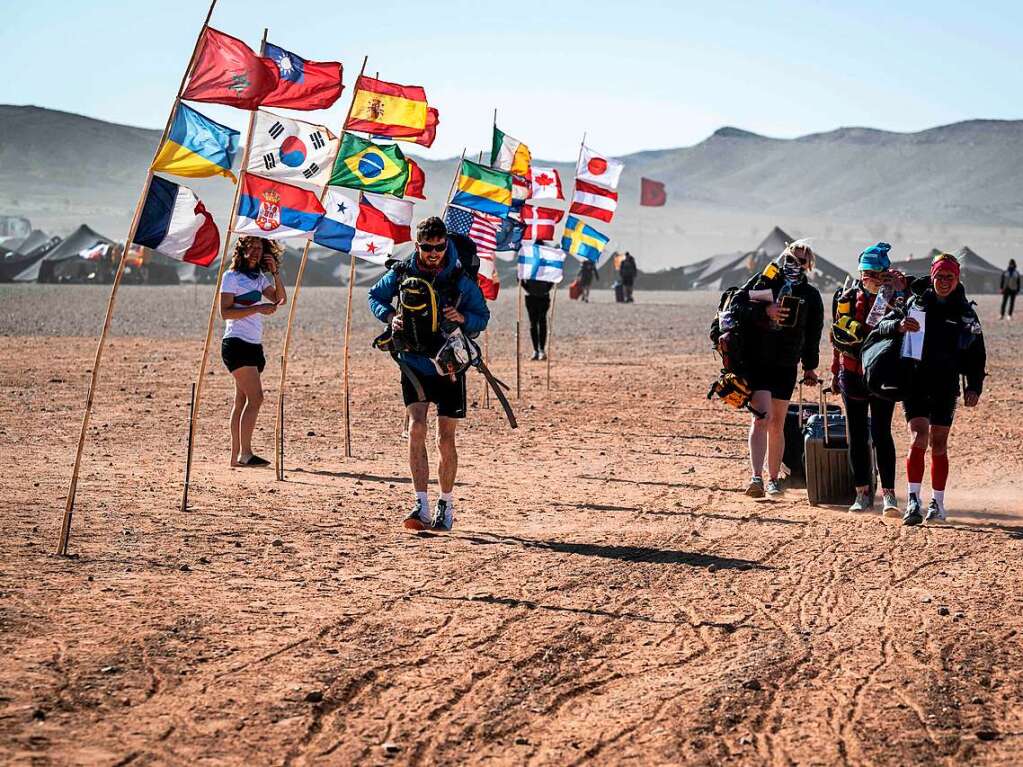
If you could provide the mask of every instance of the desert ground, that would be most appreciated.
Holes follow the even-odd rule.
[[[368,345],[378,328],[356,291],[352,365],[354,458],[344,458],[340,397],[342,289],[302,291],[287,386],[286,482],[275,482],[273,470],[230,469],[226,433],[232,386],[215,346],[202,408],[189,512],[179,512],[190,384],[200,352],[211,287],[122,289],[89,434],[68,558],[53,555],[106,291],[102,286],[0,288],[0,442],[4,467],[0,513],[0,762],[8,764],[502,764],[1011,765],[1023,762],[1023,425],[1019,407],[1023,323],[998,323],[994,297],[979,299],[989,346],[989,385],[979,408],[960,411],[953,433],[949,523],[909,529],[892,520],[807,505],[805,492],[790,489],[780,501],[753,502],[742,495],[746,417],[704,397],[717,368],[705,337],[715,295],[638,293],[635,306],[614,305],[605,290],[588,306],[558,298],[551,389],[541,363],[524,363],[518,431],[509,430],[498,407],[484,408],[482,377],[470,379],[470,415],[461,430],[455,530],[448,534],[410,534],[399,525],[410,499],[395,365]],[[270,459],[284,314],[268,318],[266,392],[256,443]],[[491,346],[494,372],[513,384],[514,291],[496,303]]]

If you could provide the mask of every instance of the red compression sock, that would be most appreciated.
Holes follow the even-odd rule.
[[[944,491],[946,484],[949,471],[949,461],[947,453],[938,455],[932,454],[931,471],[931,485],[933,490],[940,491]]]
[[[908,482],[913,483],[921,483],[923,478],[925,465],[925,449],[912,446],[906,461],[906,466]]]

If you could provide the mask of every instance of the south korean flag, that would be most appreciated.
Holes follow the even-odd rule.
[[[269,178],[306,188],[322,189],[329,179],[339,145],[338,139],[325,127],[276,115],[262,110],[257,109],[247,171]]]

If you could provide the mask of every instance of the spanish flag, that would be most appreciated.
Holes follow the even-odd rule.
[[[427,127],[428,107],[425,90],[418,86],[404,86],[370,78],[361,75],[357,80],[351,115],[345,126],[346,130],[364,132],[383,137],[406,138],[423,133]]]
[[[183,177],[199,178],[221,175],[236,181],[231,169],[238,148],[239,132],[217,123],[184,104],[179,103],[170,132],[151,169]]]
[[[509,213],[512,200],[512,177],[510,173],[494,169],[463,159],[457,184],[457,191],[450,204],[502,217]]]

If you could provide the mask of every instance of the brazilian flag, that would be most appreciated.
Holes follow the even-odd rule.
[[[398,146],[381,146],[347,132],[342,139],[339,152],[334,165],[329,185],[380,193],[389,193],[402,198],[409,175],[409,164]]]

